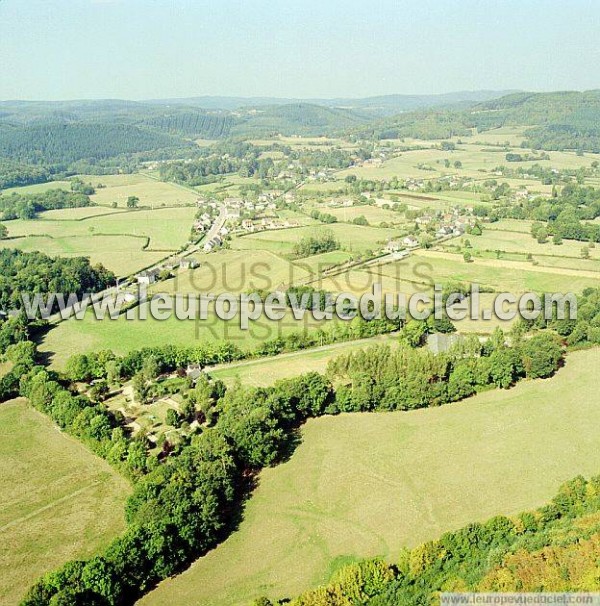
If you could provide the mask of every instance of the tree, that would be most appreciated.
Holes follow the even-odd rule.
[[[401,339],[411,347],[417,347],[423,344],[427,331],[427,325],[424,321],[411,319],[406,324],[401,331]]]
[[[506,347],[500,347],[492,352],[489,358],[490,368],[490,373],[492,380],[497,386],[505,389],[510,387],[514,382],[518,376],[521,365],[521,361],[517,352],[510,348]]]
[[[0,240],[3,240],[7,238],[8,236],[8,231],[7,227],[3,224],[0,223]]]
[[[102,402],[105,398],[109,391],[107,382],[103,380],[99,380],[94,383],[90,390],[89,394],[92,401],[97,402]]]
[[[561,234],[556,233],[553,237],[553,241],[552,239],[554,245],[562,245],[562,239],[560,235]]]
[[[589,259],[590,257],[590,253],[589,246],[583,246],[581,250],[581,255],[582,259]]]
[[[562,350],[556,337],[548,333],[542,333],[533,336],[531,339],[525,340],[521,347],[523,366],[527,377],[532,378],[543,378],[551,376],[558,368],[559,363],[562,358]]]
[[[463,254],[463,258],[466,263],[471,263],[473,259],[471,254],[469,251],[465,251]]]
[[[368,226],[369,222],[368,221],[364,215],[360,215],[353,220],[353,224],[363,226]]]
[[[537,230],[537,242],[541,244],[547,243],[548,239],[548,232],[546,228],[542,227]]]
[[[126,204],[128,209],[129,208],[137,208],[139,204],[140,200],[137,196],[129,196]]]
[[[151,381],[157,378],[160,373],[160,365],[158,360],[156,356],[150,355],[144,359],[142,367],[142,373],[144,377],[147,381]]]
[[[143,373],[137,373],[133,378],[132,382],[133,386],[134,394],[136,398],[141,404],[145,404],[148,402],[149,392],[149,387],[147,383],[146,379]]]
[[[178,426],[180,421],[180,416],[179,414],[176,410],[172,409],[168,409],[166,415],[166,424],[171,426],[176,427]]]

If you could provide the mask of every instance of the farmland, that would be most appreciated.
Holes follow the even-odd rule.
[[[487,392],[457,404],[405,413],[349,414],[309,421],[302,430],[302,443],[288,462],[262,472],[259,485],[244,511],[244,519],[236,533],[178,577],[166,581],[139,602],[143,606],[168,602],[175,606],[198,602],[211,606],[240,606],[258,595],[283,598],[325,581],[337,562],[378,554],[396,562],[403,546],[412,546],[468,523],[502,513],[509,515],[540,505],[556,493],[559,484],[577,474],[594,475],[600,466],[596,427],[600,419],[600,406],[593,380],[600,361],[600,349],[571,353],[564,368],[553,379],[528,381],[511,390]],[[565,435],[578,437],[565,450]]]
[[[251,323],[248,330],[241,330],[238,317],[229,321],[221,320],[211,313],[207,320],[179,320],[174,316],[164,321],[153,319],[149,314],[146,321],[127,320],[123,314],[118,320],[95,320],[90,314],[82,321],[66,320],[49,331],[40,344],[40,351],[48,354],[54,368],[63,368],[68,358],[73,354],[90,352],[102,349],[110,349],[121,355],[140,348],[174,343],[183,346],[192,346],[207,342],[214,343],[228,341],[244,349],[249,349],[264,341],[295,332],[310,332],[322,324],[307,314],[303,320],[295,320],[289,311],[281,321],[273,322],[264,316]]]
[[[527,232],[513,230],[514,223],[508,222],[505,230],[502,220],[498,225],[494,225],[492,229],[486,229],[481,236],[468,238],[472,251],[476,255],[483,255],[491,253],[495,257],[502,257],[502,253],[508,253],[507,256],[525,261],[527,255],[531,255],[539,265],[557,266],[556,262],[560,260],[560,267],[567,269],[600,271],[600,254],[595,248],[590,250],[590,259],[581,259],[581,251],[584,244],[571,240],[565,240],[559,245],[554,245],[551,241],[541,244]],[[450,248],[460,243],[459,239],[453,239],[444,243],[444,248]]]
[[[330,360],[341,354],[375,344],[389,344],[394,345],[398,340],[397,335],[391,334],[348,342],[343,342],[302,351],[278,355],[271,358],[245,361],[216,366],[208,369],[208,373],[212,378],[222,380],[229,386],[239,379],[243,384],[259,387],[269,386],[278,380],[297,376],[301,368],[303,373],[310,372],[317,372],[324,373]]]
[[[121,108],[132,122],[102,131],[113,150],[141,146],[135,154],[76,161],[56,124],[46,127],[62,158],[51,166],[8,165],[7,184],[57,177],[60,181],[9,189],[0,197],[0,246],[61,256],[86,256],[116,273],[134,311],[114,320],[74,319],[39,326],[1,317],[0,387],[7,401],[18,394],[133,478],[134,497],[127,505],[127,539],[139,541],[140,550],[121,549],[80,578],[73,571],[48,590],[47,606],[81,589],[121,604],[159,584],[140,604],[243,605],[262,593],[280,599],[325,581],[341,563],[376,554],[395,562],[403,548],[497,513],[512,514],[545,502],[564,479],[598,472],[597,426],[600,416],[594,378],[600,358],[600,300],[594,291],[600,275],[600,194],[584,187],[600,184],[598,154],[566,146],[563,151],[521,147],[528,127],[507,126],[484,132],[462,127],[481,118],[436,114],[430,140],[402,136],[402,124],[385,128],[386,117],[366,128],[367,113],[350,120],[346,108],[286,107],[263,132],[271,108],[210,112],[165,104],[157,108]],[[9,602],[41,574],[70,558],[100,555],[111,537],[124,530],[123,503],[130,486],[20,400],[2,404],[6,475],[15,487],[5,494],[3,531],[12,556],[0,559]],[[218,318],[211,304],[207,319],[154,318],[135,299],[135,282],[148,283],[148,294],[297,293],[369,294],[377,283],[387,295],[433,294],[434,285],[481,286],[481,309],[490,310],[496,293],[578,292],[585,318],[537,325],[482,319],[388,324],[355,322],[343,331],[307,313],[297,321],[287,305],[281,321],[262,316],[243,331],[238,313],[229,321]],[[58,260],[4,253],[7,276],[22,288],[37,291],[42,274],[72,277]],[[464,347],[436,357],[424,344],[426,334],[456,330]],[[323,132],[338,119],[347,131],[329,129],[331,136],[284,136],[290,120],[299,120],[301,133]],[[77,133],[75,149],[90,149],[94,127],[89,122]],[[6,279],[1,290],[4,306],[18,305]],[[329,361],[356,352],[324,377]],[[204,141],[194,129],[210,123],[215,127]],[[42,150],[20,151],[35,165]],[[43,193],[58,186],[71,191],[66,195]],[[70,176],[88,170],[116,174]],[[23,147],[16,125],[8,134]],[[150,140],[167,148],[141,149]],[[445,337],[432,337],[443,352]],[[475,394],[465,402],[439,406]],[[547,236],[536,240],[541,223]],[[4,197],[12,192],[39,195]],[[174,570],[186,572],[165,581]]]
[[[79,209],[52,211],[42,214],[41,218],[33,220],[14,220],[7,223],[11,239],[0,241],[1,247],[16,248],[26,251],[41,250],[51,255],[76,256],[89,256],[93,263],[101,263],[119,275],[127,275],[150,265],[176,251],[188,242],[191,227],[195,212],[193,208],[185,207],[169,209],[117,211],[91,207]]]
[[[136,174],[95,176],[81,175],[80,177],[83,181],[90,182],[94,185],[98,183],[102,185],[91,198],[95,204],[109,206],[115,204],[119,207],[125,207],[129,196],[135,196],[139,198],[141,206],[145,206],[153,208],[178,206],[194,204],[197,196],[192,190],[170,183],[161,182],[144,174]]]
[[[97,458],[75,440],[63,434],[45,417],[27,405],[23,399],[4,403],[0,408],[0,424],[2,435],[0,450],[0,466],[4,489],[0,498],[0,537],[3,547],[0,557],[0,604],[7,605],[16,604],[31,584],[42,574],[58,567],[70,559],[88,557],[94,554],[124,529],[123,509],[125,499],[130,490],[128,484],[104,462]]]
[[[291,229],[247,235],[233,240],[232,248],[243,250],[268,250],[281,255],[290,255],[296,243],[308,236],[314,235],[316,231],[331,231],[339,241],[342,249],[348,252],[360,253],[370,249],[379,249],[390,239],[397,237],[402,234],[398,230],[342,224],[333,224],[325,227],[302,227]]]

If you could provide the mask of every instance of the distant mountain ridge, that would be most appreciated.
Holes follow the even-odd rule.
[[[428,95],[407,95],[401,94],[383,95],[360,98],[339,97],[335,98],[304,98],[250,97],[205,96],[198,97],[148,100],[144,102],[156,105],[183,105],[203,108],[209,110],[226,110],[230,111],[267,106],[275,106],[299,104],[315,105],[332,108],[366,111],[372,115],[386,116],[401,112],[440,106],[479,103],[518,92],[514,90],[482,90],[478,91],[465,91]]]
[[[257,139],[279,135],[292,136],[343,136],[355,139],[418,138],[427,140],[470,136],[475,128],[481,131],[508,125],[527,127],[524,147],[549,150],[566,149],[600,152],[600,89],[586,92],[568,91],[545,93],[518,92],[498,97],[505,91],[458,92],[441,95],[392,95],[355,99],[303,100],[232,97],[203,97],[191,99],[146,101],[108,100],[79,100],[59,102],[31,101],[0,101],[0,158],[26,163],[64,166],[79,160],[93,161],[144,152],[145,157],[161,159],[186,155],[198,139]]]

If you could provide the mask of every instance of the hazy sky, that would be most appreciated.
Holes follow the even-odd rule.
[[[396,93],[437,93],[461,90],[500,89],[554,90],[600,88],[600,2],[594,0],[199,0],[0,0],[0,99],[147,98],[211,95],[298,97],[366,96]]]

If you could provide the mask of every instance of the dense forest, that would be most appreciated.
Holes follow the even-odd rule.
[[[30,124],[18,127],[0,123],[0,156],[31,164],[57,164],[67,165],[78,160],[93,158],[102,159],[127,154],[180,145],[184,142],[165,133],[155,132],[132,125],[103,123]]]
[[[17,219],[33,219],[40,212],[50,210],[56,210],[66,208],[72,208],[87,207],[91,205],[91,201],[88,195],[79,191],[67,191],[59,189],[51,189],[44,192],[36,194],[19,194],[15,192],[8,195],[2,195],[0,192],[0,206],[1,220],[6,221]]]
[[[23,308],[21,294],[26,293],[30,295],[53,293],[76,293],[79,297],[85,293],[101,291],[114,283],[115,276],[101,265],[92,266],[87,258],[81,257],[66,258],[62,257],[52,257],[40,252],[27,252],[11,249],[2,249],[0,253],[0,309],[6,312]]]
[[[355,136],[359,138],[372,137],[381,139],[411,137],[427,139],[440,139],[455,136],[469,136],[475,128],[480,132],[504,126],[529,126],[523,148],[554,150],[573,149],[600,152],[600,91],[582,92],[534,93],[515,93],[478,104],[466,109],[437,109],[402,114],[372,123],[355,131]]]
[[[278,134],[314,136],[337,135],[360,141],[378,139],[411,137],[429,139],[471,136],[475,132],[508,125],[529,127],[522,147],[547,150],[566,149],[600,151],[600,91],[582,93],[517,93],[479,103],[475,101],[444,105],[423,101],[423,107],[381,119],[371,103],[361,104],[358,99],[352,109],[326,104],[296,102],[240,108],[234,111],[223,109],[207,109],[182,103],[105,101],[50,103],[36,102],[3,102],[0,107],[0,188],[40,182],[61,174],[73,174],[77,171],[100,174],[108,168],[126,170],[148,160],[197,158],[202,155],[192,141],[199,139],[239,139],[251,137],[267,137]]]

